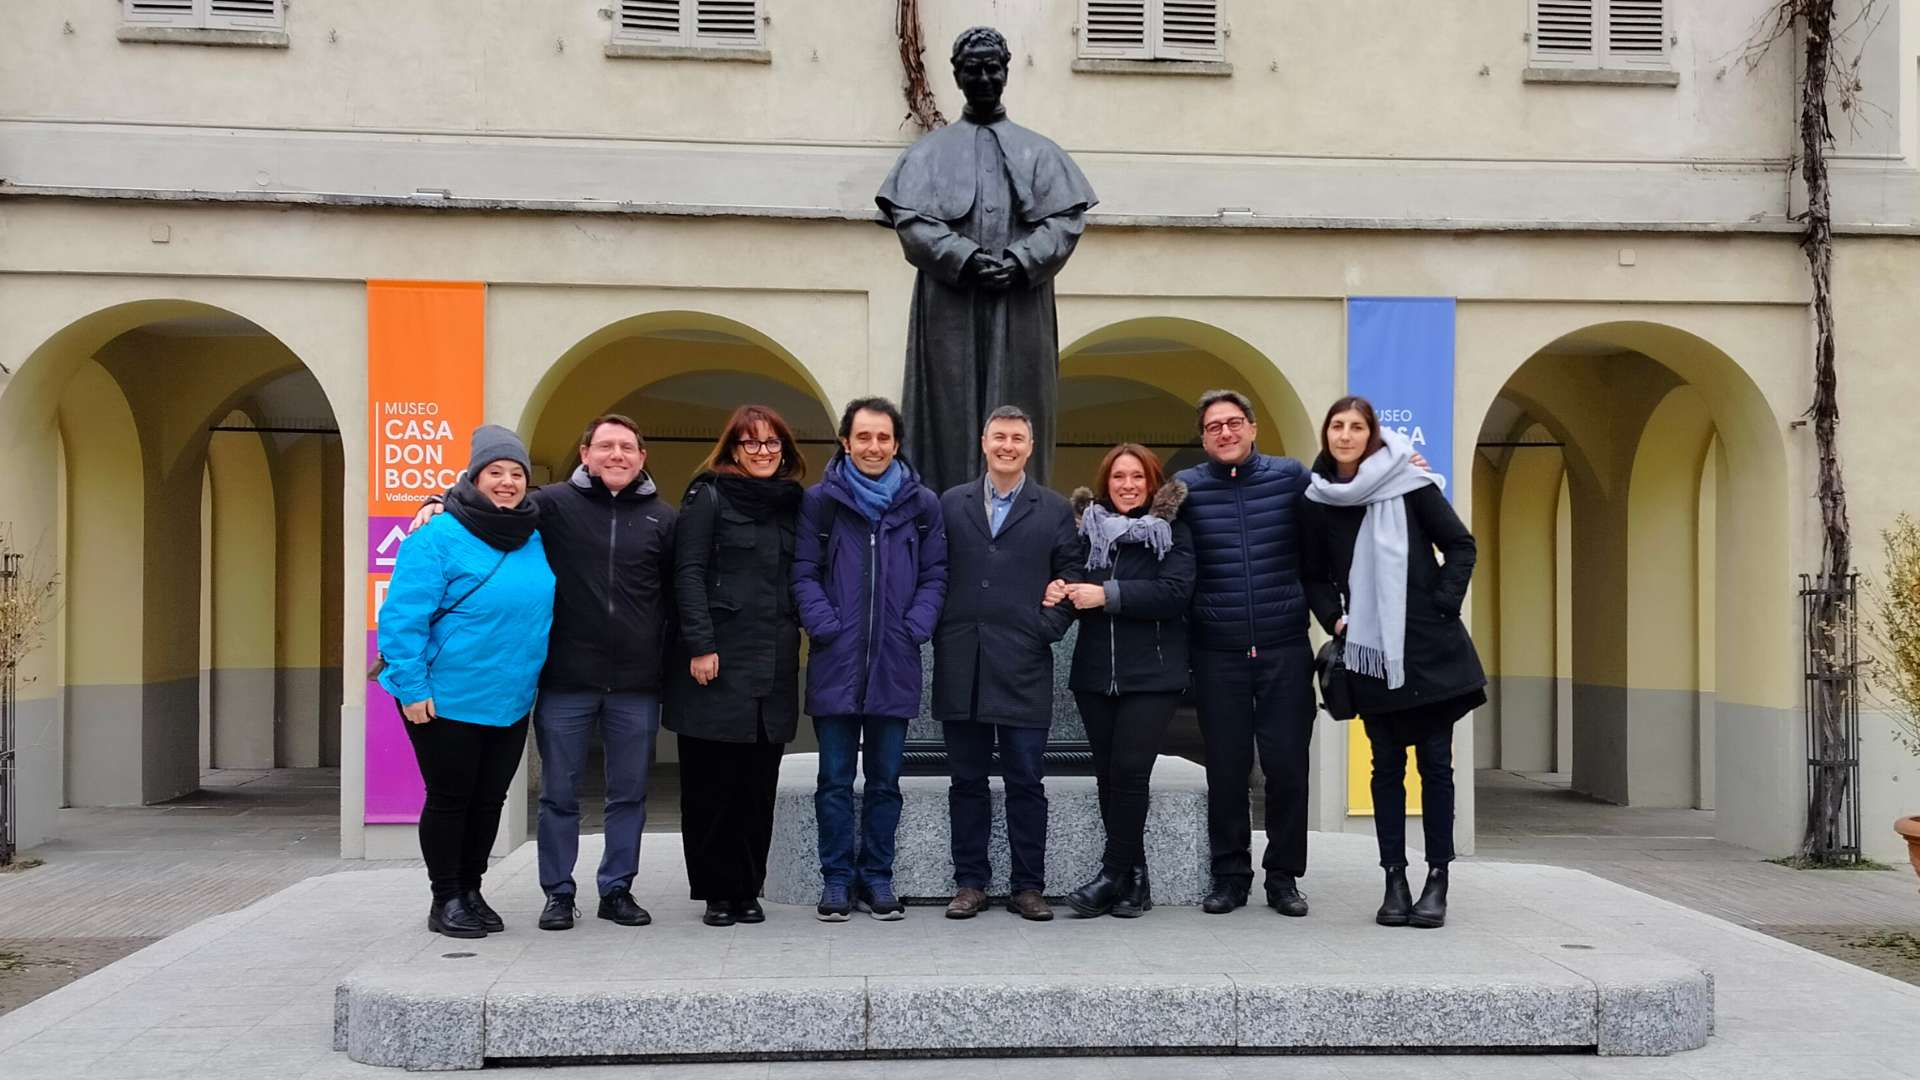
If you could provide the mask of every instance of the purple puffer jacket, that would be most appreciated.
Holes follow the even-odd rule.
[[[919,713],[922,687],[921,646],[931,638],[946,596],[947,546],[938,497],[911,470],[879,524],[871,523],[859,510],[839,471],[852,465],[836,457],[822,481],[804,493],[796,534],[792,590],[799,618],[810,639],[804,710],[811,716],[856,715],[909,718]]]

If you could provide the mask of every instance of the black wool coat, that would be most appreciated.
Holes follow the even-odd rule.
[[[1076,692],[1111,695],[1141,692],[1181,693],[1189,686],[1189,663],[1187,613],[1195,581],[1195,558],[1192,534],[1187,524],[1175,518],[1186,495],[1186,486],[1176,479],[1163,485],[1151,501],[1133,516],[1151,514],[1171,521],[1172,545],[1161,558],[1143,543],[1121,542],[1113,546],[1110,566],[1084,570],[1084,580],[1106,587],[1107,606],[1077,611],[1081,626],[1071,666],[1070,687]],[[1080,514],[1093,501],[1092,491],[1083,487],[1074,493],[1073,505]]]
[[[1385,680],[1354,674],[1351,679],[1356,707],[1363,717],[1413,709],[1481,692],[1488,682],[1471,638],[1460,616],[1476,559],[1476,542],[1440,489],[1429,484],[1405,496],[1408,538],[1405,659],[1406,681],[1399,689],[1388,689]],[[1329,634],[1343,614],[1353,553],[1366,508],[1327,506],[1302,497],[1302,571],[1308,602],[1316,619]],[[1324,453],[1313,471],[1331,477],[1332,462]],[[1436,548],[1445,558],[1444,566],[1436,557]]]
[[[933,718],[941,722],[978,722],[1045,729],[1051,725],[1053,700],[1053,644],[1063,637],[1074,619],[1070,606],[1043,607],[1046,587],[1052,579],[1083,580],[1084,552],[1068,500],[1029,478],[1016,498],[997,537],[989,533],[982,476],[948,489],[940,499],[947,537],[948,583],[946,603],[934,636]]]
[[[755,742],[763,722],[769,743],[789,743],[795,736],[799,706],[799,624],[789,586],[799,505],[757,518],[729,504],[709,475],[691,484],[679,516],[675,556],[675,592],[679,616],[679,644],[670,661],[662,723],[677,734],[721,742]],[[719,676],[702,687],[691,677],[689,659],[711,653],[719,655]]]

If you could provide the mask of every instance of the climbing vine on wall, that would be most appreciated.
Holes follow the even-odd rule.
[[[896,31],[904,77],[903,89],[908,109],[908,117],[924,131],[931,131],[945,125],[947,121],[939,110],[928,80],[923,60],[924,42],[918,0],[898,0],[896,14]]]
[[[1847,802],[1858,797],[1847,779],[1858,772],[1835,764],[1856,757],[1846,722],[1856,684],[1849,650],[1843,639],[1856,621],[1851,606],[1852,551],[1846,489],[1836,440],[1839,420],[1832,286],[1833,241],[1828,156],[1835,143],[1832,108],[1857,118],[1862,103],[1859,73],[1864,45],[1849,53],[1843,44],[1857,31],[1862,43],[1879,23],[1879,0],[1850,3],[1844,15],[1838,0],[1778,0],[1747,45],[1745,58],[1750,71],[1780,43],[1798,41],[1798,166],[1807,197],[1801,245],[1811,274],[1815,336],[1813,399],[1806,413],[1815,435],[1822,544],[1821,564],[1812,584],[1816,596],[1809,620],[1809,733],[1810,785],[1801,854],[1813,860],[1831,859]]]

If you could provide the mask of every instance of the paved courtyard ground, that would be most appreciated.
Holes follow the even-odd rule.
[[[1721,1032],[1710,1050],[1659,1061],[1517,1058],[1068,1059],[1043,1062],[753,1064],[603,1072],[541,1071],[539,1077],[619,1075],[713,1077],[1043,1075],[1059,1080],[1080,1076],[1458,1076],[1671,1076],[1920,1077],[1920,1052],[1903,1033],[1920,1017],[1920,998],[1887,993],[1892,981],[1775,943],[1758,952],[1752,930],[1916,982],[1899,934],[1920,935],[1920,885],[1909,872],[1797,871],[1765,863],[1756,853],[1713,840],[1710,812],[1615,808],[1572,794],[1562,779],[1487,772],[1479,776],[1480,859],[1574,867],[1703,914],[1686,936],[1716,957],[1747,955],[1719,974]],[[0,1012],[11,1011],[100,965],[222,912],[237,911],[311,875],[408,866],[337,859],[337,778],[325,770],[295,772],[209,774],[203,793],[160,807],[62,812],[63,839],[31,852],[47,865],[0,878]],[[1761,1043],[1740,1041],[1741,1023],[1767,1014],[1774,1029]],[[0,1053],[0,1076],[15,1080],[28,1057],[16,1047]],[[331,1051],[313,1056],[312,1076],[352,1071]],[[663,775],[654,796],[667,808],[677,794],[673,776]],[[86,1075],[173,1075],[96,1069]],[[40,1050],[64,1037],[46,1030]],[[1765,977],[1741,982],[1742,966]],[[653,828],[678,824],[656,813]],[[1837,977],[1836,990],[1808,991]]]

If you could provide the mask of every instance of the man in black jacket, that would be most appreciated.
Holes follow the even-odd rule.
[[[593,727],[599,724],[605,755],[605,848],[597,871],[598,917],[631,927],[649,924],[651,915],[631,897],[645,821],[648,781],[658,729],[672,599],[674,508],[660,497],[645,467],[646,451],[636,423],[623,415],[596,417],[581,435],[580,464],[567,482],[544,485],[530,495],[540,511],[540,532],[556,582],[554,616],[533,724],[543,770],[536,841],[541,885],[547,899],[537,925],[546,930],[570,930],[576,916],[574,871],[580,827],[579,785]]]
[[[949,802],[956,894],[946,912],[948,918],[970,918],[985,908],[990,872],[988,853],[991,814],[988,776],[997,744],[1006,790],[1007,827],[1011,857],[1009,909],[1035,921],[1053,917],[1044,899],[1047,816],[1043,760],[1054,700],[1052,647],[1070,627],[1074,614],[1065,606],[1042,606],[1050,580],[1080,581],[1083,557],[1072,510],[1065,498],[1026,477],[1024,470],[1033,451],[1033,425],[1018,407],[1003,406],[991,412],[982,437],[986,474],[945,491],[941,501],[947,534],[948,593],[934,641],[933,715],[942,723],[951,774]]]

